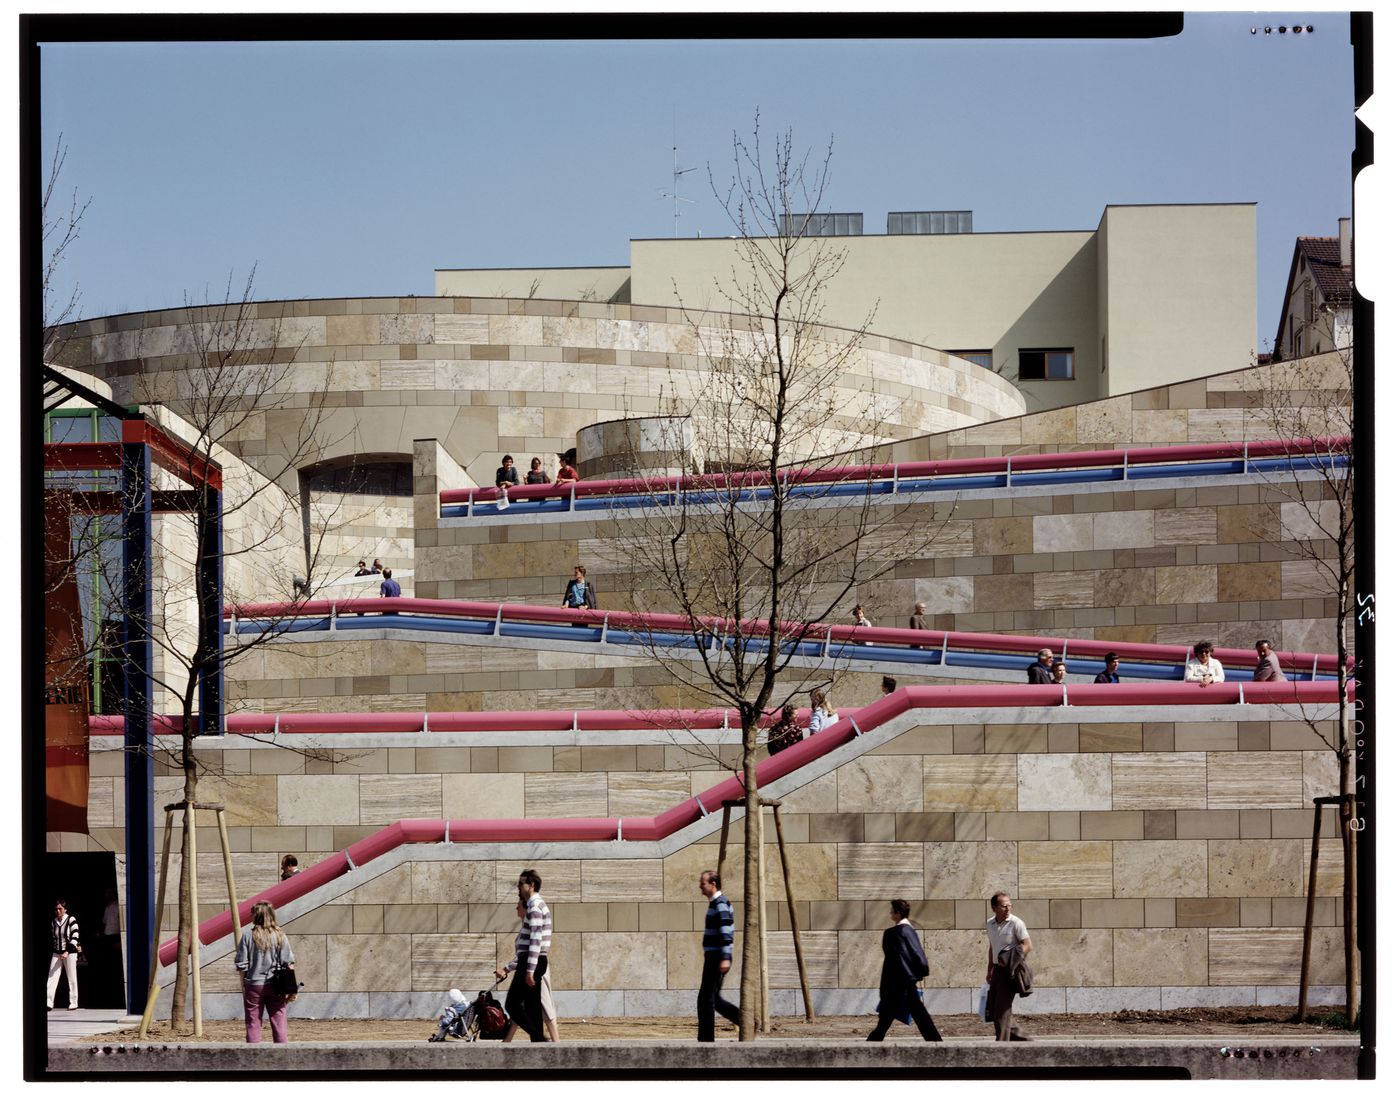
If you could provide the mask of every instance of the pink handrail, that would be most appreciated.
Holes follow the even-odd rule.
[[[1112,466],[1128,466],[1252,457],[1259,458],[1301,454],[1332,455],[1351,446],[1349,435],[1313,438],[1129,448],[867,465],[788,469],[781,476],[788,484],[839,483],[861,480],[880,481],[899,475],[902,479],[987,473],[1020,472]],[[764,487],[771,483],[765,471],[742,472],[582,481],[564,484],[511,487],[508,494],[511,501],[608,495],[655,494],[679,491]],[[439,504],[496,502],[500,490],[494,487],[442,490]]]
[[[276,602],[225,607],[225,618],[282,620],[340,614],[398,612],[460,619],[555,624],[607,625],[609,630],[647,633],[653,631],[732,637],[736,631],[736,620],[699,615],[693,622],[685,615],[596,610],[573,610],[559,607],[398,597],[394,598],[359,598],[340,601]],[[830,639],[833,643],[886,645],[915,649],[942,648],[1031,655],[1043,647],[1071,657],[1101,660],[1108,651],[1116,652],[1121,660],[1178,663],[1191,653],[1190,645],[1169,645],[1024,635],[993,634],[782,621],[777,629],[784,641]],[[1299,651],[1276,652],[1285,671],[1336,673],[1337,656]],[[1215,657],[1228,667],[1254,667],[1258,658],[1253,649],[1215,649]],[[767,621],[748,619],[738,622],[738,632],[747,638],[764,638],[770,633]]]
[[[974,706],[986,709],[1080,707],[1139,705],[1325,704],[1336,699],[1335,683],[1285,682],[1279,683],[1213,684],[1203,688],[1192,684],[1045,685],[925,686],[903,688],[847,715],[828,728],[757,764],[757,779],[762,788],[912,709],[939,709]],[[742,780],[736,775],[652,818],[634,817],[467,820],[409,819],[398,821],[297,874],[247,898],[238,905],[240,920],[246,925],[254,903],[263,899],[277,905],[291,901],[405,844],[410,843],[659,841],[720,808],[725,801],[743,796]],[[232,932],[232,921],[227,910],[197,926],[199,941],[207,945]],[[171,965],[177,950],[176,938],[160,944],[160,964]],[[379,719],[387,714],[296,715],[340,720]],[[593,714],[609,724],[623,718],[627,712],[597,711]],[[1348,682],[1348,699],[1354,698],[1354,685]]]

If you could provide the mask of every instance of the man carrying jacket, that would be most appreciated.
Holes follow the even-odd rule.
[[[1011,913],[1011,902],[1007,893],[998,891],[990,901],[994,916],[985,923],[989,940],[987,979],[989,986],[987,1014],[995,1029],[995,1041],[1031,1041],[1011,1022],[1015,997],[1023,990],[1016,973],[1032,950],[1032,944],[1023,921]]]

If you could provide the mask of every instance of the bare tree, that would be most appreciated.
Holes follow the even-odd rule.
[[[1327,601],[1333,651],[1338,661],[1336,717],[1299,705],[1299,715],[1336,760],[1343,862],[1343,906],[1347,1023],[1354,1027],[1358,1008],[1356,897],[1354,740],[1347,705],[1347,661],[1354,635],[1352,616],[1356,611],[1355,478],[1353,445],[1354,379],[1350,347],[1312,358],[1260,366],[1251,377],[1252,413],[1271,438],[1306,440],[1290,471],[1267,477],[1268,495],[1280,505],[1278,526],[1256,532],[1262,540],[1278,548],[1308,574],[1303,584]]]
[[[65,202],[59,195],[59,186],[68,151],[61,132],[57,138],[41,201],[41,219],[44,256],[42,276],[42,302],[44,333],[44,360],[49,362],[60,349],[60,335],[63,325],[75,316],[81,299],[80,291],[76,281],[66,298],[58,293],[58,278],[65,261],[67,249],[79,239],[82,223],[92,199],[80,199],[78,191],[74,190]]]
[[[196,307],[187,302],[174,331],[175,364],[159,363],[138,353],[136,373],[128,380],[131,399],[149,409],[147,414],[186,446],[189,466],[198,474],[222,469],[221,499],[200,491],[184,493],[184,508],[164,516],[155,537],[159,550],[152,555],[151,611],[124,603],[122,576],[109,577],[107,585],[117,616],[140,619],[157,655],[152,672],[153,693],[172,699],[178,720],[178,747],[162,758],[183,777],[182,801],[196,803],[204,764],[195,750],[201,727],[199,682],[206,677],[221,675],[259,649],[282,638],[293,619],[289,616],[227,646],[193,624],[221,617],[223,606],[291,595],[294,606],[308,599],[328,569],[325,545],[336,528],[357,518],[321,508],[316,530],[303,530],[303,511],[283,487],[300,470],[321,461],[341,439],[327,438],[326,397],[330,384],[329,363],[322,378],[297,361],[299,345],[285,341],[282,316],[267,317],[254,300],[252,272],[238,295],[229,282],[224,303]],[[182,830],[178,899],[178,955],[172,1002],[172,1028],[185,1019],[188,972],[186,959],[197,918],[191,902],[192,866],[189,830]],[[293,391],[306,394],[309,404],[292,429],[281,432],[258,470],[232,458],[239,444],[260,429],[263,413],[282,404]],[[223,576],[222,590],[200,579],[215,561]],[[165,473],[154,488],[177,488]],[[215,519],[223,537],[214,542]]]
[[[831,618],[862,584],[879,577],[937,537],[931,506],[920,509],[928,523],[913,531],[902,508],[877,504],[865,474],[834,484],[838,463],[829,456],[872,442],[875,425],[891,413],[874,393],[854,400],[848,376],[860,355],[868,324],[839,334],[821,324],[823,301],[846,258],[833,240],[807,234],[809,219],[818,218],[829,178],[831,148],[818,161],[795,150],[790,130],[765,151],[756,116],[750,142],[733,135],[734,177],[723,195],[711,175],[711,186],[736,230],[736,268],[729,282],[714,287],[729,313],[694,312],[680,303],[696,342],[700,371],[687,375],[673,370],[657,421],[635,423],[629,473],[648,482],[640,508],[614,514],[616,536],[633,577],[638,610],[672,609],[684,617],[691,638],[685,656],[678,655],[658,634],[647,647],[685,697],[737,709],[742,739],[741,765],[744,787],[744,896],[740,1039],[753,1040],[760,1011],[760,931],[758,735],[766,713],[807,688],[831,686],[833,666],[800,667],[797,642],[825,634],[816,625]],[[706,471],[700,490],[675,494],[677,476]]]

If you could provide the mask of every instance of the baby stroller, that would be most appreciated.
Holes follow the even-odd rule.
[[[457,988],[449,991],[449,1001],[440,1015],[438,1029],[427,1041],[432,1042],[443,1042],[450,1037],[471,1042],[478,1040],[501,1040],[509,1027],[509,1020],[503,1007],[489,988],[481,991],[474,1000],[470,1000]]]

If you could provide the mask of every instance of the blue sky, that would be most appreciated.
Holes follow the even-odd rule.
[[[630,237],[671,236],[671,145],[695,171],[683,178],[682,235],[729,231],[704,175],[707,163],[727,182],[731,130],[748,131],[757,106],[768,132],[791,126],[798,144],[822,147],[835,137],[830,208],[864,213],[867,233],[882,233],[887,210],[972,209],[977,231],[1092,229],[1107,203],[1258,202],[1260,339],[1272,337],[1295,236],[1332,234],[1350,206],[1352,56],[1346,15],[1189,14],[1178,38],[1136,41],[497,42],[57,45],[43,48],[43,131],[49,149],[60,130],[69,151],[64,183],[92,201],[62,277],[81,285],[83,316],[158,308],[220,295],[231,270],[237,287],[255,263],[259,298],[432,294],[435,267],[626,265]],[[1312,35],[1249,35],[1265,22],[1312,23]]]

